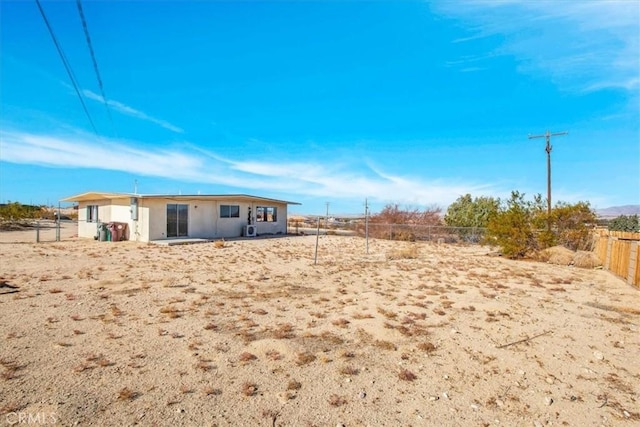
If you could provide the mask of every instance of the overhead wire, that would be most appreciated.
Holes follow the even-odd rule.
[[[94,50],[93,48],[91,39],[84,13],[81,0],[77,0],[76,2],[78,10],[82,24],[85,36],[87,45],[89,49],[91,58],[93,63],[93,66],[102,98],[115,136],[117,136],[117,134],[110,109],[107,100],[104,89],[103,84]]]
[[[35,0],[41,15],[52,38],[55,46],[65,68],[86,115],[96,136],[100,136],[88,110],[79,88],[77,81],[69,63],[62,49],[45,13],[39,0]]]

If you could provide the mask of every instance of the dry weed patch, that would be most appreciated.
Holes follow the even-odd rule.
[[[212,387],[213,386],[205,386],[202,391],[206,396],[216,395],[220,395],[222,392],[220,389]]]
[[[348,403],[348,401],[344,396],[336,395],[338,394],[333,394],[329,397],[328,401],[331,406],[340,406],[344,405]]]
[[[273,361],[281,360],[283,357],[283,355],[279,352],[275,350],[271,349],[273,350],[268,350],[265,354],[267,358]]]
[[[406,248],[399,249],[395,249],[387,253],[387,260],[412,259],[417,259],[419,254],[418,245],[413,245]]]
[[[382,314],[383,315],[387,318],[389,319],[393,319],[397,318],[398,314],[389,310],[385,310],[384,308],[380,307],[377,308],[378,313]]]
[[[398,349],[397,348],[396,345],[391,342],[383,340],[377,340],[373,342],[373,346],[386,350],[390,350],[394,351]]]
[[[408,381],[412,381],[416,379],[417,377],[415,374],[407,369],[403,369],[399,371],[398,376],[401,380]]]
[[[299,366],[305,365],[310,363],[316,360],[316,356],[314,354],[307,352],[300,352],[302,353],[297,353],[296,358],[296,364]]]
[[[258,388],[257,384],[247,381],[242,384],[241,389],[241,393],[246,396],[249,397],[255,396],[257,394]]]
[[[332,324],[341,328],[347,328],[347,326],[350,322],[346,319],[342,318],[337,319],[332,321]]]
[[[352,316],[353,319],[369,319],[374,318],[374,316],[368,313],[364,313],[356,312],[358,313],[354,313]]]
[[[296,380],[291,380],[288,382],[287,389],[288,390],[299,390],[302,386],[302,384]]]
[[[253,354],[248,352],[244,352],[240,354],[238,360],[242,362],[249,362],[257,359],[257,357]]]
[[[273,337],[277,339],[290,339],[295,337],[295,333],[293,332],[294,328],[293,324],[287,323],[283,323],[285,324],[279,324],[277,328],[273,331]]]
[[[118,396],[118,400],[127,401],[131,401],[135,399],[139,396],[139,393],[133,391],[127,387],[124,387],[119,391]]]
[[[429,341],[425,341],[418,344],[417,343],[417,348],[425,352],[430,353],[436,350],[436,346],[430,342]]]
[[[352,366],[347,365],[340,368],[339,372],[344,375],[350,375],[348,376],[356,375],[359,373],[359,369]]]

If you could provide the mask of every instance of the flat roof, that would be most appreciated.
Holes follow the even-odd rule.
[[[133,197],[143,199],[166,199],[179,200],[183,199],[198,200],[245,200],[280,203],[280,204],[301,205],[301,203],[262,197],[243,194],[218,194],[220,195],[206,194],[187,195],[179,194],[146,194],[124,193],[98,192],[86,192],[61,199],[62,202],[79,202],[103,200],[124,199]]]

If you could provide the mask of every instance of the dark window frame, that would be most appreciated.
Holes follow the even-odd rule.
[[[240,206],[238,205],[220,205],[219,216],[221,218],[240,218]],[[227,211],[223,213],[223,209]]]
[[[91,205],[87,205],[86,208],[86,221],[89,223],[95,223],[99,221],[99,205],[95,204]]]
[[[277,215],[277,207],[273,206],[256,206],[256,222],[278,222]]]

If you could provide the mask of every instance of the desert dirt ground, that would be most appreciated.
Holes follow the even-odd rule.
[[[314,426],[589,426],[638,425],[640,421],[640,292],[608,272],[494,257],[488,247],[370,240],[368,254],[362,237],[320,236],[314,265],[315,236],[294,236],[167,247],[131,242],[100,242],[73,238],[74,227],[65,225],[61,242],[35,243],[34,231],[0,232],[0,426],[20,423],[68,425]]]

